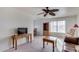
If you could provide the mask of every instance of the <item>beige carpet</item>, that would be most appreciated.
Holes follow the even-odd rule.
[[[52,45],[53,44],[47,44],[49,45],[46,44],[44,49],[43,46],[42,36],[36,36],[32,42],[33,43],[25,43],[21,45],[19,45],[17,50],[16,50],[13,48],[7,50],[4,52],[52,52],[52,48],[53,50]]]

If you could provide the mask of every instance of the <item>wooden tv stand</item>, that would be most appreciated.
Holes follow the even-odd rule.
[[[17,40],[24,37],[27,39],[28,39],[29,42],[32,42],[32,34],[21,34],[19,35],[12,35],[12,41],[13,45],[12,43],[13,47],[13,49],[14,47],[16,51],[17,48]]]

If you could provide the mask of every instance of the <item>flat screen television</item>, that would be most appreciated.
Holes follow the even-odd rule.
[[[26,28],[18,28],[17,30],[17,34],[22,34],[26,33],[27,35],[28,29]]]

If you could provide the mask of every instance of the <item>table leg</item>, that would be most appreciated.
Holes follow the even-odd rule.
[[[26,44],[28,42],[29,44],[29,36],[26,36]]]
[[[32,34],[30,34],[30,44],[32,41]]]
[[[17,50],[17,39],[15,39],[15,50]]]
[[[53,53],[54,51],[54,41],[53,43]]]
[[[45,46],[45,41],[43,39],[43,49]]]
[[[12,41],[12,46],[14,49],[14,36],[11,37]]]
[[[12,39],[13,47],[14,49],[14,38]]]
[[[47,44],[48,46],[48,41]]]

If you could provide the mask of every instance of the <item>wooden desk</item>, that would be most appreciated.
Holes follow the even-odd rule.
[[[43,39],[43,49],[45,46],[45,42],[50,43],[54,44],[53,45],[53,53],[55,48],[56,37],[44,36]]]
[[[32,42],[32,34],[23,34],[19,35],[13,35],[12,37],[13,49],[14,47],[16,51],[17,48],[17,40],[24,37],[27,39],[28,39],[29,42]]]

